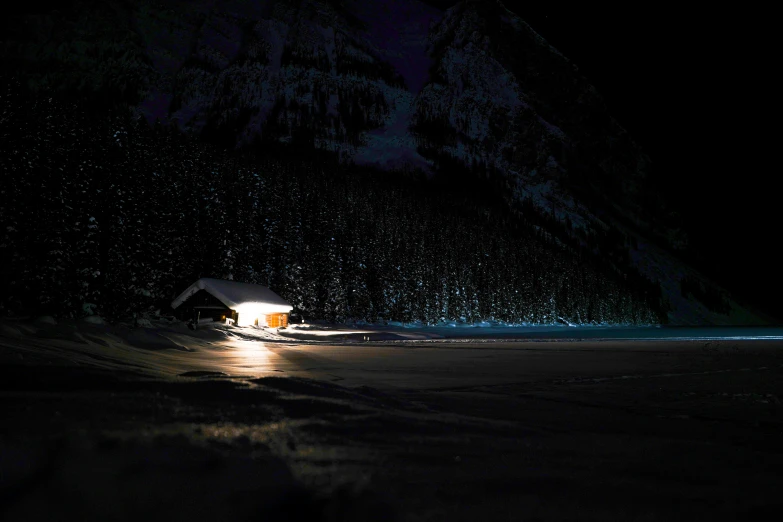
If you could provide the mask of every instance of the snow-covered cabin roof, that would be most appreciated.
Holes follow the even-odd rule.
[[[291,311],[293,307],[281,297],[266,287],[260,285],[212,278],[201,278],[190,286],[171,303],[172,308],[176,308],[189,298],[200,290],[204,290],[218,299],[231,309],[236,309],[250,305],[260,305],[272,312],[286,313]]]

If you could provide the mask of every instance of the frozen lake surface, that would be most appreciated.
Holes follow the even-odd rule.
[[[602,340],[725,340],[766,339],[783,340],[783,327],[731,327],[651,326],[644,327],[608,326],[477,326],[465,325],[443,326],[395,326],[391,327],[369,326],[360,326],[352,330],[347,327],[306,326],[300,329],[294,326],[283,334],[298,336],[309,331],[317,332],[312,336],[337,335],[344,331],[368,334],[371,340],[392,339],[396,336],[409,339],[422,338],[463,340],[468,339],[482,339],[503,341],[512,340],[583,340],[587,339]],[[350,338],[357,341],[358,335]]]
[[[783,461],[783,343],[780,329],[720,328],[441,328],[300,326],[279,332],[249,328],[206,327],[193,332],[177,322],[138,328],[122,325],[5,320],[0,322],[0,405],[5,419],[0,428],[1,490],[12,492],[1,512],[4,520],[49,520],[57,517],[86,520],[190,519],[277,520],[779,520]]]

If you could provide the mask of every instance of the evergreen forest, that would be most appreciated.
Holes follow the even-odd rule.
[[[173,127],[149,123],[131,111],[88,109],[86,105],[40,95],[28,95],[11,81],[2,93],[0,121],[0,252],[4,275],[0,280],[0,314],[76,317],[97,314],[112,320],[170,313],[169,302],[198,277],[216,277],[266,285],[286,299],[306,318],[333,321],[395,321],[424,323],[497,321],[512,324],[645,324],[665,322],[667,308],[659,286],[642,277],[625,260],[610,262],[566,239],[565,226],[530,208],[513,212],[493,199],[490,181],[440,173],[434,181],[414,172],[382,172],[295,150],[284,153],[271,147],[232,151],[182,134]],[[600,244],[602,238],[591,238],[590,244]]]

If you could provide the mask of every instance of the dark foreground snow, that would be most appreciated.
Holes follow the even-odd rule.
[[[250,329],[206,329],[193,332],[179,325],[136,328],[87,323],[0,322],[0,518],[7,520],[296,520],[778,520],[783,459],[783,343],[771,334],[761,341],[750,335],[675,336],[656,340],[593,339],[571,340],[558,336],[529,341],[519,337],[438,340],[439,333],[409,329],[389,332],[299,329],[278,334]],[[295,340],[296,335],[326,338],[327,342]]]

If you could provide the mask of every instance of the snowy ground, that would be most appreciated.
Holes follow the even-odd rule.
[[[158,323],[139,328],[120,325],[0,320],[0,496],[0,518],[7,520],[267,519],[366,520],[778,520],[780,513],[783,418],[783,336],[779,330],[723,329],[498,328],[331,327],[307,325],[276,331],[247,328],[206,327],[193,332],[180,323]]]

